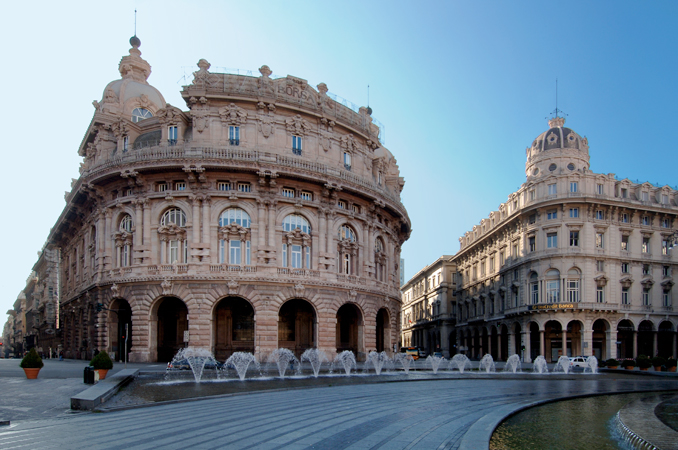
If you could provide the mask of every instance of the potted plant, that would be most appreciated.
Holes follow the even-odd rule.
[[[619,365],[619,362],[615,359],[612,358],[605,361],[606,366],[610,369],[617,369]]]
[[[639,368],[642,371],[646,371],[652,366],[652,362],[648,357],[643,355],[639,355],[637,359],[636,364]]]
[[[677,360],[673,358],[668,358],[666,362],[666,366],[668,371],[671,372],[676,372]]]
[[[101,351],[93,357],[90,363],[94,370],[98,372],[100,381],[101,380],[105,379],[107,372],[113,367],[113,363],[110,357],[106,351]]]
[[[626,359],[622,361],[622,365],[625,369],[629,370],[633,370],[635,366],[635,361],[632,359]]]
[[[24,356],[19,366],[24,369],[27,379],[37,379],[38,374],[40,370],[44,365],[44,364],[41,358],[38,354],[34,347]]]
[[[666,363],[666,359],[662,357],[658,356],[655,356],[651,361],[655,371],[661,371],[662,366]]]

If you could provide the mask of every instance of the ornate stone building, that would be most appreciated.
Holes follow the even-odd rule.
[[[211,348],[220,361],[236,350],[263,354],[283,346],[299,353],[312,346],[332,353],[349,348],[360,356],[370,350],[391,349],[398,339],[400,302],[399,277],[400,247],[410,234],[410,222],[399,195],[404,185],[394,156],[379,143],[379,127],[373,123],[369,107],[355,111],[332,99],[324,82],[313,88],[303,79],[291,76],[274,78],[268,66],[261,66],[259,77],[209,72],[210,64],[201,59],[191,83],[180,92],[189,109],[185,111],[166,103],[162,94],[146,82],[152,70],[139,51],[140,40],[131,38],[132,48],[119,64],[120,79],[107,84],[101,101],[94,101],[95,112],[78,153],[85,159],[66,199],[67,204],[48,238],[47,248],[60,250],[60,328],[66,357],[88,358],[95,349],[106,349],[120,359],[126,343],[130,361],[169,361],[179,348],[188,345]]]
[[[563,125],[565,119],[557,117],[548,122],[550,129],[538,136],[527,150],[526,182],[492,213],[460,238],[461,250],[449,260],[456,264],[458,313],[455,339],[474,358],[490,352],[496,360],[515,353],[523,355],[526,362],[542,354],[549,361],[556,361],[560,355],[594,355],[598,358],[676,355],[676,331],[678,315],[673,306],[675,277],[678,272],[678,250],[673,248],[677,237],[678,192],[671,188],[617,178],[614,174],[595,173],[589,170],[589,141]]]
[[[411,279],[401,287],[402,295],[402,333],[401,342],[403,347],[418,347],[424,349],[427,353],[440,352],[446,357],[454,355],[457,350],[455,329],[456,319],[456,268],[449,255],[443,255],[430,265],[421,270]]]

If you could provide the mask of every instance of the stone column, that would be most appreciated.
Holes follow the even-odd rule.
[[[511,355],[515,350],[515,334],[513,330],[510,330],[508,334],[508,354]]]
[[[200,219],[199,215],[200,209],[200,202],[201,204],[200,198],[196,197],[191,197],[190,199],[192,203],[193,208],[192,219],[192,244],[196,244],[200,242]]]
[[[612,358],[617,359],[618,355],[617,354],[616,338],[613,340],[613,332],[616,337],[616,333],[610,330],[605,331],[606,337],[606,355],[601,355],[607,359],[611,359]]]
[[[271,200],[268,206],[269,210],[268,233],[268,247],[276,247],[275,236],[275,230],[276,226],[275,221],[276,209],[277,201]]]
[[[657,355],[658,349],[658,333],[657,331],[653,331],[653,347],[652,354],[647,356],[649,356],[651,358]]]
[[[142,216],[142,203],[140,200],[136,200],[133,202],[135,206],[134,231],[133,240],[133,245],[136,247],[142,244],[143,217]]]
[[[261,251],[265,245],[266,229],[266,205],[262,199],[257,200],[258,212],[257,222],[258,244],[258,251]]]
[[[633,352],[632,356],[633,358],[637,358],[638,354],[637,345],[638,337],[638,333],[635,329],[633,332]]]
[[[593,356],[593,330],[586,330],[582,329],[581,333],[582,351],[582,356]]]
[[[143,245],[147,246],[151,246],[151,226],[150,207],[150,203],[148,199],[144,199],[143,202]],[[146,252],[150,252],[150,248],[148,248]],[[147,254],[150,255],[150,253]]]
[[[210,249],[210,245],[209,245],[211,241],[210,237],[211,219],[210,221],[211,213],[211,198],[208,196],[204,196],[202,203],[202,238],[203,250],[207,249],[208,250]]]
[[[523,352],[523,362],[530,363],[531,361],[530,333],[529,328],[527,330],[521,331],[521,346],[524,345],[525,349]]]
[[[562,350],[562,355],[560,356],[567,356],[567,329],[563,329],[562,332],[562,342],[561,346]]]
[[[540,338],[540,355],[541,355],[545,357],[545,337],[544,335],[545,331],[543,330],[539,330]]]
[[[105,269],[109,269],[113,266],[111,266],[112,251],[111,247],[112,241],[112,212],[110,208],[105,208],[105,231],[104,235],[105,249],[104,253]]]
[[[318,209],[319,225],[319,253],[326,253],[326,230],[327,224],[326,217],[326,213],[324,209]]]

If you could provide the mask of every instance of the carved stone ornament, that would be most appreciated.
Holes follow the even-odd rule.
[[[250,229],[244,227],[234,222],[226,226],[220,227],[218,231],[218,235],[220,240],[249,240],[250,236]]]
[[[294,287],[294,289],[296,296],[300,297],[301,296],[304,294],[305,288],[303,284],[299,283],[297,283]]]
[[[293,117],[286,120],[286,128],[289,133],[304,136],[307,134],[310,129],[310,126],[307,121],[303,119],[299,114]]]
[[[558,137],[555,133],[551,132],[546,138],[549,144],[553,144],[557,142],[558,141]]]
[[[341,145],[342,149],[350,151],[354,151],[357,150],[357,144],[353,136],[354,135],[348,134],[350,135],[346,135],[341,138]]]
[[[202,133],[205,129],[209,127],[208,112],[201,110],[190,111],[193,118],[193,125],[194,129],[200,133]]]
[[[259,128],[264,138],[268,138],[275,133],[274,119],[266,115],[259,115]]]
[[[218,85],[220,79],[219,75],[210,73],[208,70],[212,65],[205,59],[200,59],[197,64],[200,70],[193,73],[194,78],[192,82],[192,85],[199,87],[209,88]]]
[[[166,278],[165,278],[161,284],[162,291],[162,295],[171,295],[172,285],[172,281]]]
[[[181,240],[185,239],[186,231],[184,228],[180,227],[174,223],[170,223],[167,225],[163,225],[158,228],[158,233],[160,236],[161,241],[174,240]]]
[[[223,107],[219,109],[219,114],[222,122],[226,125],[235,125],[239,126],[246,122],[247,116],[247,112],[233,103],[231,103],[227,106]]]
[[[228,290],[229,295],[237,295],[239,286],[238,282],[234,280],[230,280],[227,284]]]
[[[182,113],[180,109],[173,106],[167,103],[165,108],[157,111],[156,116],[161,124],[168,125],[177,125]]]
[[[119,295],[119,289],[118,285],[114,283],[110,288],[111,290],[113,298],[114,297],[118,297]]]
[[[355,301],[357,297],[357,291],[355,290],[351,290],[348,292],[349,300],[351,301]]]

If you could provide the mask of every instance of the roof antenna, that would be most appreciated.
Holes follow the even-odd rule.
[[[568,115],[558,108],[558,80],[556,77],[556,96],[555,109],[549,114],[553,114],[555,116],[552,118],[563,118]],[[550,117],[546,117],[547,120]]]
[[[136,27],[137,15],[137,11],[135,7],[135,11],[134,28],[134,36],[136,36]]]
[[[372,114],[372,110],[370,106],[369,105],[369,93],[370,87],[368,83],[367,90],[367,112],[370,116]]]

